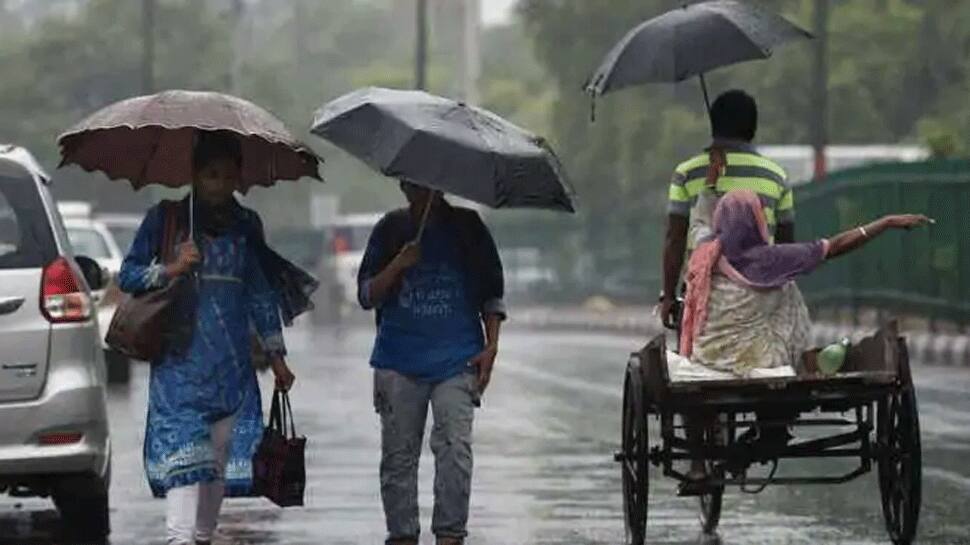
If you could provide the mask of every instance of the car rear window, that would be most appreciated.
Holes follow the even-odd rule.
[[[96,259],[103,259],[112,258],[107,243],[101,233],[94,229],[73,227],[68,227],[67,232],[75,255],[84,256]]]
[[[16,178],[0,176],[0,269],[33,268],[42,267],[57,256],[57,249],[43,202],[32,179],[28,178]]]
[[[108,228],[114,238],[116,243],[121,251],[127,253],[131,247],[137,234],[138,226],[109,225]]]

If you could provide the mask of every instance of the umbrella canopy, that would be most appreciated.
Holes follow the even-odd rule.
[[[111,179],[127,178],[135,189],[154,183],[172,187],[188,186],[192,181],[192,151],[197,130],[222,130],[239,134],[243,160],[239,190],[244,192],[254,185],[270,186],[278,180],[293,180],[306,177],[319,179],[318,164],[323,160],[290,133],[281,121],[262,108],[248,101],[221,93],[171,90],[156,94],[128,99],[110,105],[94,113],[63,134],[58,139],[62,157],[61,165],[76,164],[88,171],[102,171]]]
[[[572,212],[574,208],[566,190],[561,166],[555,154],[541,138],[488,111],[420,91],[408,91],[379,88],[365,88],[335,99],[317,110],[311,131],[338,146],[386,176],[407,179],[422,186],[456,195],[494,208],[513,207],[545,208]]]
[[[678,82],[717,68],[749,60],[769,58],[776,47],[794,39],[811,39],[812,35],[778,15],[748,3],[736,0],[717,0],[689,5],[670,11],[641,24],[629,32],[605,57],[586,85],[586,91],[595,96],[635,85],[656,82]]]

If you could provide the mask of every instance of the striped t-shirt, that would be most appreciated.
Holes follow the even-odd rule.
[[[758,154],[750,144],[733,142],[729,144],[716,144],[725,150],[726,162],[725,172],[718,178],[715,189],[718,196],[730,191],[744,189],[751,190],[758,194],[763,205],[770,233],[774,234],[777,223],[794,223],[794,202],[792,189],[787,183],[785,171],[775,162]],[[702,153],[682,163],[676,168],[670,185],[668,213],[689,218],[693,207],[705,186],[709,159],[709,153]]]

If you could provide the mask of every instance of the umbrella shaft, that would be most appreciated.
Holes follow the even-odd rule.
[[[419,243],[423,235],[433,203],[437,196],[437,191],[433,191],[429,196],[427,203],[425,205],[419,225],[418,232],[414,242]]]
[[[706,109],[709,115],[711,111],[711,105],[707,86],[705,77],[702,72],[699,76],[701,86],[705,103]]]
[[[194,240],[195,206],[194,207],[195,195],[195,184],[193,183],[190,188],[190,201],[189,214],[190,240]]]

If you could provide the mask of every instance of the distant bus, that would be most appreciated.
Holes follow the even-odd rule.
[[[930,155],[928,149],[922,146],[904,145],[835,145],[826,147],[826,167],[829,172],[880,162],[914,162],[926,160]],[[812,147],[807,145],[758,145],[758,151],[784,168],[792,185],[800,185],[811,181],[814,174],[814,152]]]

